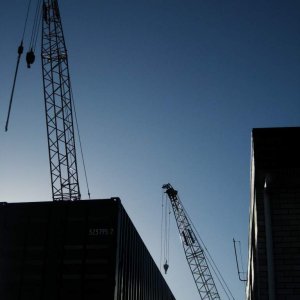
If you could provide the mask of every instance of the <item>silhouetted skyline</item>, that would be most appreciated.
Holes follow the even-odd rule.
[[[248,236],[251,128],[263,127],[298,126],[300,113],[299,96],[300,3],[296,1],[202,1],[198,0],[178,1],[84,1],[60,1],[60,9],[69,57],[71,79],[81,134],[92,198],[120,197],[124,206],[157,264],[160,260],[161,185],[169,182],[176,188],[186,209],[232,290],[236,299],[244,299],[244,288],[237,275],[232,238],[242,241],[245,269],[246,263]],[[27,70],[24,54],[21,60],[8,132],[3,132],[19,45],[28,3],[16,0],[3,3],[0,12],[1,55],[0,82],[0,123],[2,127],[0,154],[0,201],[51,201],[51,196],[39,43],[37,45],[35,63]],[[169,270],[165,278],[177,300],[195,300],[199,298],[180,243],[175,222],[172,217]],[[88,198],[85,186],[82,165],[80,165],[80,182],[83,199]],[[24,53],[28,50],[32,24],[29,22],[24,41]]]

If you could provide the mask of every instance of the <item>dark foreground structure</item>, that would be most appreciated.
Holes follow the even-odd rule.
[[[0,203],[0,298],[7,300],[99,300],[171,300],[175,299],[161,274],[120,202],[119,197],[110,199],[98,200],[16,203]]]
[[[293,300],[300,299],[300,148],[299,144],[300,128],[266,128],[262,129],[254,129],[252,135],[251,196],[249,234],[249,252],[248,271],[247,300],[255,300]]]

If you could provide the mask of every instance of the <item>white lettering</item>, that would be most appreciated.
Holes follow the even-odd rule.
[[[113,235],[114,231],[114,229],[112,228],[90,228],[89,231],[89,236],[104,236]]]

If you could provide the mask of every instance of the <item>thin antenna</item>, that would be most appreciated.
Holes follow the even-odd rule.
[[[233,240],[235,255],[237,268],[239,279],[239,280],[243,282],[247,281],[247,279],[242,279],[240,275],[242,275],[240,274],[245,272],[241,272],[239,268],[238,258],[237,257],[236,246],[236,242],[237,242],[239,241],[235,241],[234,237]]]

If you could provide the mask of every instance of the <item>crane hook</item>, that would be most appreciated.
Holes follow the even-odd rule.
[[[167,269],[168,271],[169,266],[167,262],[167,259],[165,263],[163,266],[165,273],[166,275],[167,273]]]
[[[31,50],[27,52],[26,57],[27,67],[30,68],[30,65],[34,63],[35,59],[35,55],[32,48],[31,49]]]

